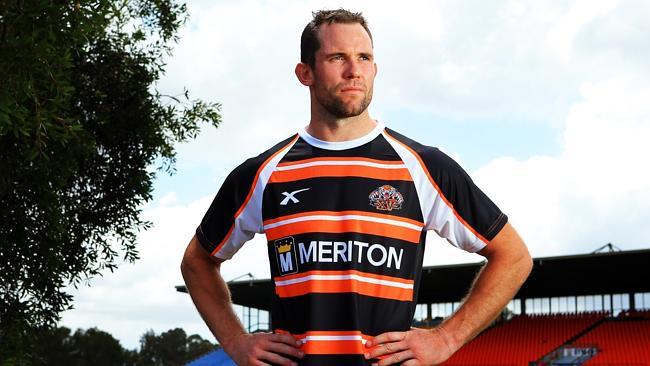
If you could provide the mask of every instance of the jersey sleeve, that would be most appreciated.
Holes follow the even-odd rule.
[[[255,215],[249,208],[244,215],[244,209],[250,204],[255,205],[251,202],[255,181],[256,169],[259,164],[255,164],[255,159],[249,159],[234,170],[228,175],[212,202],[196,231],[196,237],[204,249],[215,256],[224,259],[229,259],[242,247],[244,243],[253,238],[256,233],[261,232],[261,215]]]
[[[507,217],[474,183],[468,174],[451,158],[436,148],[423,145],[387,128],[384,133],[388,141],[401,158],[411,174],[416,188],[426,230],[433,230],[453,245],[469,252],[476,252],[486,246],[498,233],[508,221]]]
[[[197,229],[196,236],[201,246],[214,256],[223,259],[229,259],[248,241],[253,238],[255,234],[263,232],[262,198],[264,190],[272,172],[279,161],[295,142],[298,138],[297,134],[284,140],[256,157],[248,159],[231,172],[225,180]]]
[[[454,245],[469,252],[475,252],[481,249],[491,241],[507,222],[508,218],[484,192],[480,190],[463,168],[451,158],[436,148],[428,147],[421,152],[421,157],[434,186],[437,195],[429,212],[423,212],[427,217],[426,228],[435,231]]]

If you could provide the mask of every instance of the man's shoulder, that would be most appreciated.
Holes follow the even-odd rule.
[[[272,158],[289,146],[298,138],[298,134],[294,134],[289,137],[277,143],[270,148],[264,151],[258,155],[247,159],[236,167],[231,173],[231,176],[233,176],[253,178],[262,167],[269,163]]]
[[[455,166],[455,162],[451,158],[436,147],[423,144],[413,139],[399,133],[389,128],[386,128],[386,133],[392,138],[405,147],[413,154],[414,154],[427,165],[433,164],[439,166],[445,166],[453,163]]]

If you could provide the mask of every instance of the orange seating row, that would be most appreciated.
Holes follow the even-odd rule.
[[[528,361],[537,360],[558,347],[593,324],[607,316],[603,311],[596,313],[567,314],[553,315],[527,315],[517,316],[506,323],[486,331],[464,347],[444,364],[449,366],[458,365],[528,365]]]
[[[624,364],[641,364],[650,365],[650,320],[640,320],[638,321],[609,321],[597,327],[593,330],[578,339],[575,343],[591,344],[595,345],[599,350],[598,354],[583,365],[593,365],[613,363]]]

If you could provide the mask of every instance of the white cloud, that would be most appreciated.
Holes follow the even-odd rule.
[[[577,0],[571,7],[568,12],[557,21],[547,34],[544,44],[551,52],[554,55],[563,61],[567,61],[571,57],[573,42],[576,35],[584,25],[598,17],[608,14],[618,6],[619,0]]]
[[[522,162],[509,158],[496,160],[476,172],[476,177],[510,214],[536,256],[584,253],[611,242],[625,249],[649,247],[650,231],[646,223],[650,221],[650,173],[646,168],[650,149],[647,141],[650,137],[650,83],[646,80],[618,78],[594,83],[584,83],[581,89],[583,99],[572,107],[567,115],[564,136],[565,145],[562,154],[556,157],[536,157]]]

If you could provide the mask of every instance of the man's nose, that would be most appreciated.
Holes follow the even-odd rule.
[[[360,66],[358,62],[354,60],[349,60],[351,61],[347,62],[347,66],[345,70],[345,75],[343,75],[347,78],[357,78],[361,77]]]

